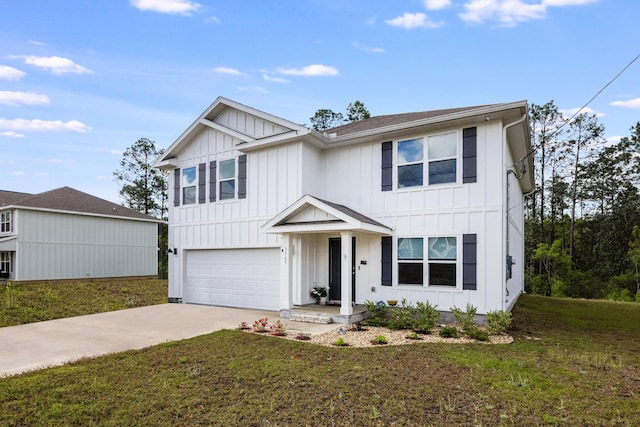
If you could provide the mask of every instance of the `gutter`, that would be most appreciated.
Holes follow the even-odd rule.
[[[502,297],[505,304],[509,295],[508,285],[508,281],[511,277],[512,266],[516,263],[515,262],[510,254],[510,237],[509,226],[510,196],[509,175],[513,174],[518,180],[522,179],[523,175],[522,171],[518,174],[517,170],[515,170],[515,166],[511,166],[507,169],[506,176],[506,196],[505,219],[505,251],[506,255],[505,262],[505,284]],[[523,123],[527,117],[526,112],[521,118],[513,122],[503,126],[503,141],[505,145],[507,142],[507,129],[516,125]]]

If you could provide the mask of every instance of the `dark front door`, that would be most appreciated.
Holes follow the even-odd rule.
[[[341,238],[329,238],[329,290],[328,301],[341,301]],[[356,240],[354,236],[352,239],[352,275],[351,279],[352,293],[352,302],[355,302],[355,260]]]

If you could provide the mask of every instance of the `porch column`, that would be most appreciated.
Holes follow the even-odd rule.
[[[353,233],[349,231],[343,231],[341,234],[341,302],[340,315],[349,315],[353,314],[352,299],[352,239]]]
[[[288,232],[281,235],[280,274],[280,310],[289,310],[293,308],[292,278],[291,245],[291,236]]]

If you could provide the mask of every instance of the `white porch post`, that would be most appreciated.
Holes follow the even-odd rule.
[[[353,233],[349,231],[343,231],[341,234],[341,302],[340,315],[349,315],[353,314],[352,299],[352,249],[352,239]]]
[[[291,236],[288,232],[281,235],[282,242],[281,240],[280,287],[280,310],[289,310],[293,308],[292,277],[292,267],[291,244]]]

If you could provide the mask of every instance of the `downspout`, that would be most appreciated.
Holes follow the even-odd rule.
[[[519,180],[523,177],[523,170],[519,175],[515,168],[515,164],[507,169],[506,176],[506,196],[505,219],[505,224],[506,228],[505,233],[505,250],[506,254],[505,265],[505,283],[503,291],[502,298],[505,304],[508,302],[507,299],[509,292],[507,283],[511,276],[512,267],[515,263],[510,254],[510,233],[509,231],[510,227],[509,222],[510,200],[510,196],[509,175],[512,174]],[[527,115],[523,114],[521,118],[513,122],[503,126],[503,140],[506,145],[507,142],[507,129],[516,125],[520,124],[526,120]]]

